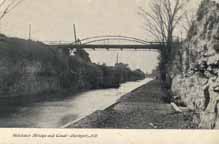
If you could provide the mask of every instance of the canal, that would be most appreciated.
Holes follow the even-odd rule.
[[[104,89],[87,91],[59,101],[49,101],[36,103],[30,106],[25,106],[18,109],[16,113],[11,114],[11,115],[0,118],[0,127],[28,128],[58,128],[72,121],[76,121],[92,113],[97,110],[102,110],[108,107],[117,101],[120,97],[129,92],[152,80],[153,79],[147,78],[141,81],[133,82],[128,82],[123,84],[117,89]]]

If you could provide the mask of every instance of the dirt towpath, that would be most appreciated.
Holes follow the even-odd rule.
[[[108,108],[103,111],[97,111],[90,115],[73,124],[69,125],[68,128],[111,128],[134,129],[181,129],[192,128],[195,126],[192,122],[192,113],[188,112],[184,113],[179,113],[175,111],[171,105],[162,101],[161,96],[163,93],[160,88],[160,84],[158,80],[154,80],[150,82],[123,96],[117,103]]]

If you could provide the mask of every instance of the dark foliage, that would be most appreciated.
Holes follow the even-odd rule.
[[[29,40],[25,40],[16,38],[9,38],[1,34],[0,39],[0,97],[17,97],[21,96],[30,98],[31,99],[36,99],[32,96],[42,95],[60,92],[64,91],[69,92],[78,92],[84,90],[102,88],[106,88],[119,87],[122,82],[131,81],[143,79],[145,77],[144,73],[139,70],[133,71],[130,70],[127,65],[123,64],[119,64],[114,67],[110,67],[103,65],[99,65],[92,63],[87,52],[82,49],[74,51],[74,55],[70,55],[69,49],[62,49],[56,48],[46,45],[42,43]]]

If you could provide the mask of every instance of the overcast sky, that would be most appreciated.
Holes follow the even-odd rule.
[[[94,35],[113,34],[117,34],[133,36],[138,37],[143,37],[144,33],[142,27],[142,18],[137,14],[138,10],[138,6],[146,5],[146,0],[60,0],[25,0],[25,1],[4,18],[1,25],[1,31],[11,36],[17,36],[27,38],[28,34],[28,25],[31,24],[32,26],[32,38],[40,40],[73,40],[73,30],[72,25],[76,24],[78,34],[81,38]]]
[[[72,25],[76,24],[78,36],[82,38],[93,35],[116,34],[125,35],[143,38],[147,35],[143,32],[143,21],[142,17],[137,14],[139,5],[147,9],[147,2],[150,0],[23,0],[25,1],[21,4],[2,20],[1,25],[1,31],[11,36],[16,36],[26,38],[28,37],[28,25],[31,24],[32,26],[32,38],[39,40],[73,40],[73,30]]]

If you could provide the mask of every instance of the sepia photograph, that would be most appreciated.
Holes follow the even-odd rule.
[[[214,130],[219,129],[219,17],[219,0],[61,0],[0,0],[0,128],[61,129],[93,129],[154,130]],[[14,137],[24,137],[29,135],[13,134]],[[95,133],[89,137],[96,137]]]

